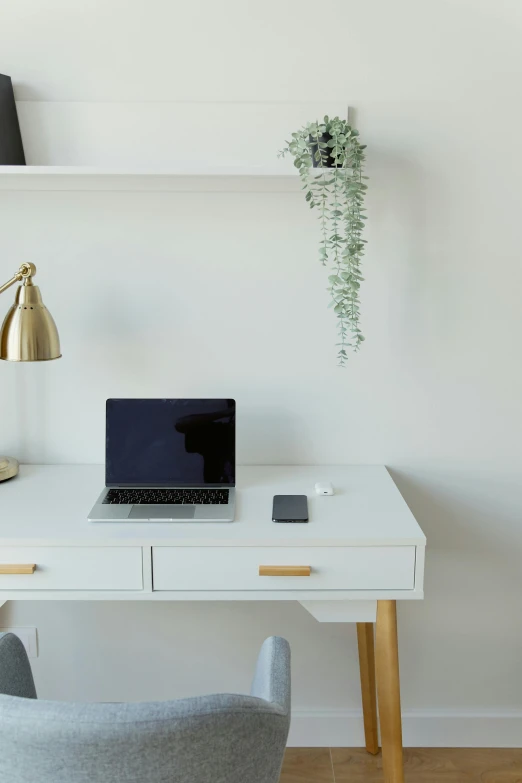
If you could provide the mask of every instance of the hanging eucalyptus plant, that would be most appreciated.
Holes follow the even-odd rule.
[[[337,117],[331,119],[326,115],[322,122],[309,123],[293,134],[280,155],[292,154],[302,182],[310,208],[317,208],[321,228],[320,259],[323,265],[331,267],[328,290],[331,296],[330,306],[337,315],[339,336],[338,351],[339,365],[344,366],[348,357],[347,348],[358,351],[364,339],[359,324],[360,314],[359,289],[363,278],[360,270],[365,241],[362,237],[365,217],[364,198],[367,187],[363,173],[366,146],[359,143],[357,131],[346,122]]]

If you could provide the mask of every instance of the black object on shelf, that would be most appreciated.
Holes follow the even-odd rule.
[[[341,167],[334,163],[334,157],[330,155],[330,148],[318,148],[317,137],[309,135],[310,142],[316,142],[311,144],[310,149],[312,155],[313,167],[334,168]],[[329,133],[324,133],[318,137],[318,141],[322,143],[326,143],[330,141],[332,137]],[[318,161],[315,156],[318,149],[321,155],[322,162]]]
[[[0,165],[25,165],[25,158],[19,124],[11,78],[6,75],[0,74]]]

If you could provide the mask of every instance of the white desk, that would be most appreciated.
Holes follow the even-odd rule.
[[[7,600],[233,600],[297,600],[320,622],[357,622],[366,743],[369,752],[378,752],[376,689],[378,693],[385,781],[402,783],[402,746],[396,618],[396,600],[422,599],[425,537],[384,466],[319,467],[303,466],[244,467],[238,469],[238,494],[235,523],[88,523],[86,516],[104,484],[103,466],[22,466],[18,477],[0,486],[0,606]],[[270,520],[273,494],[308,494],[310,519],[308,524],[275,524]],[[333,481],[336,495],[321,497],[314,494],[314,483],[321,479]],[[296,566],[309,575],[294,576]]]

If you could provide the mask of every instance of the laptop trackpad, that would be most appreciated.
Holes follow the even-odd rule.
[[[175,519],[189,520],[194,518],[195,507],[191,505],[157,505],[137,504],[132,506],[128,519],[149,520],[177,520]]]

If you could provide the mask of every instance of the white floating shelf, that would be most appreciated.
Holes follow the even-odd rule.
[[[169,177],[188,176],[202,176],[206,177],[225,176],[240,176],[244,177],[261,176],[295,176],[297,171],[291,173],[275,166],[271,168],[260,166],[205,166],[200,167],[184,166],[163,168],[108,168],[84,166],[46,166],[29,165],[25,166],[0,166],[0,175],[7,177],[49,176],[68,177],[72,176],[91,177],[109,176],[114,177],[141,176]]]
[[[280,167],[245,166],[229,167],[209,167],[193,168],[180,166],[174,169],[137,168],[129,169],[70,166],[30,166],[0,166],[0,190],[25,191],[173,191],[246,192],[250,191],[273,192],[292,192],[300,190],[302,185],[296,168],[291,174],[282,172]],[[312,172],[320,177],[323,170],[316,168]]]
[[[283,174],[276,167],[269,169],[262,167],[221,167],[193,168],[183,167],[163,169],[149,168],[126,169],[70,166],[2,166],[0,170],[0,191],[116,191],[199,192],[297,191],[302,187],[297,173]]]

